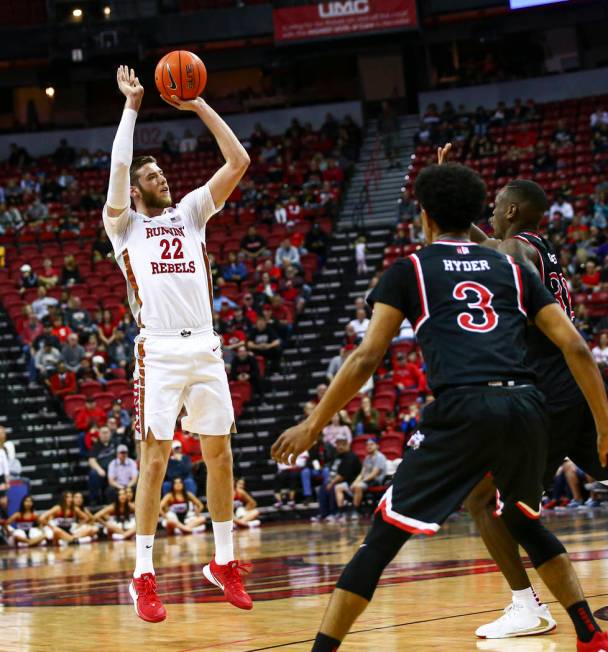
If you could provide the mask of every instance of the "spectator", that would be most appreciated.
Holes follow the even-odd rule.
[[[366,310],[363,308],[358,308],[356,311],[356,318],[352,320],[347,324],[347,328],[350,326],[353,330],[355,334],[357,339],[362,339],[364,336],[369,326],[370,321],[367,316]]]
[[[277,224],[283,225],[287,225],[287,210],[282,202],[278,202],[275,208],[274,213],[275,220]]]
[[[335,447],[337,439],[346,439],[350,446],[352,439],[352,434],[350,428],[342,422],[340,414],[336,413],[332,418],[331,422],[322,430],[322,439],[323,443],[332,447]]]
[[[102,314],[102,321],[97,327],[97,333],[100,341],[107,347],[114,341],[116,332],[116,325],[110,310],[105,309]]]
[[[117,445],[111,439],[110,430],[105,426],[99,429],[99,437],[91,449],[88,461],[90,469],[89,474],[89,501],[93,504],[97,505],[102,503],[108,486],[108,473],[109,465],[116,456]]]
[[[335,517],[336,505],[336,487],[343,485],[349,486],[355,479],[358,475],[361,469],[361,463],[358,458],[350,449],[350,445],[346,438],[338,438],[335,443],[336,451],[336,455],[331,463],[328,482],[320,486],[318,490],[319,514],[310,520],[317,521],[325,520],[333,521]]]
[[[111,408],[107,414],[107,419],[113,418],[116,420],[118,429],[124,429],[124,431],[128,431],[131,426],[131,418],[129,412],[124,408],[120,399],[116,399],[113,403]]]
[[[241,249],[247,257],[254,260],[266,254],[267,250],[267,241],[261,236],[257,234],[257,230],[255,226],[250,226],[247,231],[247,233],[242,239],[240,245]]]
[[[402,352],[398,352],[396,358],[396,363],[392,373],[392,382],[396,389],[401,392],[409,390],[418,390],[424,387],[421,370],[413,363],[408,361]]]
[[[20,292],[23,293],[28,289],[37,287],[39,283],[38,276],[33,272],[32,267],[28,264],[23,264],[20,268],[20,276],[19,280]]]
[[[44,333],[44,328],[41,322],[36,317],[30,307],[29,309],[29,313],[26,320],[19,330],[19,334],[24,345],[31,348],[35,340]]]
[[[592,261],[588,261],[585,266],[585,273],[581,277],[581,281],[583,285],[587,290],[594,291],[599,286],[601,273],[595,262]]]
[[[190,534],[205,531],[205,518],[202,514],[204,507],[203,503],[199,500],[193,492],[187,490],[184,483],[180,477],[176,477],[172,482],[167,493],[161,501],[160,508],[162,519],[161,523],[167,529],[167,534],[172,535],[177,531],[183,534]]]
[[[57,306],[59,302],[53,297],[47,296],[47,290],[43,287],[39,287],[37,293],[37,299],[32,302],[31,307],[37,319],[41,321],[47,317],[49,313],[49,308]]]
[[[197,139],[195,138],[190,130],[185,130],[184,135],[181,139],[179,143],[179,152],[182,153],[194,152],[197,148]]]
[[[108,348],[108,354],[110,363],[112,367],[125,368],[129,365],[132,355],[132,347],[126,339],[123,331],[119,329],[115,329],[114,334],[114,338]]]
[[[403,432],[407,439],[418,430],[419,412],[417,404],[414,403],[409,406],[407,412],[400,413],[399,418],[401,431]]]
[[[326,232],[323,230],[318,222],[314,222],[310,230],[306,235],[304,243],[305,248],[309,253],[313,253],[317,255],[320,268],[324,267],[326,262],[330,239]]]
[[[57,272],[53,267],[51,259],[45,258],[43,262],[43,269],[40,274],[38,278],[39,284],[47,289],[51,288],[56,286],[59,278]]]
[[[539,142],[536,146],[535,151],[535,155],[533,161],[533,169],[535,173],[556,171],[556,161],[552,154],[548,151],[543,143]]]
[[[309,455],[306,461],[306,465],[301,471],[301,480],[305,506],[311,501],[313,494],[312,488],[313,484],[313,480],[320,480],[322,485],[326,485],[329,481],[330,477],[330,465],[336,454],[335,448],[332,445],[317,441],[309,451]]]
[[[382,486],[387,470],[387,460],[383,453],[379,451],[378,443],[376,439],[371,438],[367,440],[367,454],[364,459],[361,472],[353,482],[350,487],[352,494],[352,503],[353,510],[350,517],[354,520],[358,520],[363,496],[370,486]],[[343,504],[344,495],[341,500],[337,495],[337,501],[338,505]]]
[[[34,224],[39,223],[49,217],[49,213],[47,205],[42,202],[39,196],[36,196],[33,201],[28,208],[26,212],[27,220],[30,224]]]
[[[51,378],[45,382],[53,395],[59,398],[63,398],[67,395],[76,393],[77,389],[76,374],[72,371],[67,369],[65,363],[62,359],[57,366],[57,371],[49,377]]]
[[[591,114],[590,119],[590,125],[592,130],[603,129],[608,126],[608,112],[601,107],[597,107],[595,111]]]
[[[134,488],[137,482],[138,476],[138,469],[135,461],[128,456],[129,450],[127,446],[123,444],[119,444],[116,448],[116,457],[109,463],[107,476],[108,486],[107,495],[110,501],[115,499],[118,491],[122,489]]]
[[[12,230],[18,231],[23,227],[25,223],[19,209],[15,206],[9,206],[4,202],[0,202],[0,233],[5,234],[9,229]]]
[[[88,430],[92,424],[104,425],[107,420],[106,414],[101,407],[97,406],[96,401],[92,396],[87,396],[85,403],[85,407],[77,412],[74,419],[76,429],[82,431]]]
[[[34,358],[35,366],[41,379],[44,380],[54,373],[57,369],[58,364],[61,359],[60,351],[56,348],[54,348],[50,342],[45,342],[42,348],[36,353]]]
[[[235,478],[234,487],[234,507],[235,511],[233,520],[237,526],[253,528],[259,527],[260,523],[259,517],[260,513],[257,507],[257,503],[253,497],[246,491],[244,478]]]
[[[34,501],[30,495],[27,495],[22,498],[19,509],[5,521],[12,539],[16,545],[31,547],[46,544],[46,536],[35,510]]]
[[[63,267],[61,271],[59,284],[64,287],[82,283],[82,278],[74,256],[72,254],[65,256]]]
[[[8,465],[9,475],[13,478],[17,478],[21,476],[22,468],[21,464],[16,455],[15,444],[11,441],[7,440],[5,427],[0,424],[0,451],[3,451],[6,457]]]
[[[196,483],[192,474],[192,462],[190,458],[183,453],[182,442],[175,438],[172,444],[172,453],[169,459],[166,475],[162,487],[163,496],[170,490],[174,480],[178,478],[182,480],[187,491],[196,494]]]
[[[136,535],[136,530],[134,514],[135,506],[131,501],[129,495],[129,490],[122,489],[117,492],[114,502],[97,512],[94,517],[96,521],[104,523],[107,533],[114,540],[126,540],[131,538]]]
[[[281,355],[281,341],[276,332],[272,327],[268,325],[265,319],[259,317],[249,336],[247,344],[248,349],[259,355],[263,356],[269,366],[273,371],[278,372]]]
[[[337,374],[339,370],[342,366],[346,359],[353,349],[348,347],[342,346],[338,355],[332,357],[328,366],[326,373],[326,377],[329,383],[330,383]]]
[[[98,232],[95,240],[92,245],[93,259],[95,263],[108,258],[112,253],[112,245],[104,228],[101,228]]]
[[[382,102],[382,111],[378,120],[378,133],[380,134],[385,156],[388,162],[388,169],[396,168],[400,168],[398,149],[398,139],[399,125],[397,113],[388,101]],[[423,121],[428,124],[434,119],[435,115],[428,112]]]
[[[284,491],[287,490],[288,498],[287,507],[294,509],[296,505],[295,499],[297,488],[300,483],[300,478],[301,470],[306,466],[306,462],[309,454],[306,450],[296,458],[293,464],[287,464],[277,463],[277,472],[274,479],[274,491],[275,501],[274,505],[275,509],[281,509],[284,505]]]
[[[407,189],[402,187],[401,196],[398,201],[398,218],[399,222],[407,221],[406,222],[413,220],[419,213],[418,207],[416,201],[411,198]],[[393,244],[398,244],[394,242]]]
[[[82,303],[80,297],[76,296],[71,296],[68,301],[67,308],[65,312],[67,323],[74,333],[87,334],[91,331],[92,323],[91,318],[87,310],[82,307]]]
[[[73,147],[70,146],[65,138],[60,140],[60,143],[53,155],[53,159],[58,167],[69,166],[73,164],[76,158],[76,153]]]
[[[569,222],[573,219],[574,215],[574,210],[572,204],[566,200],[562,194],[558,194],[554,202],[551,206],[549,210],[550,215],[552,215],[556,212],[560,212],[564,219]]]
[[[241,252],[238,253],[238,257],[236,252],[228,252],[228,262],[223,268],[222,275],[225,281],[240,283],[248,277],[248,269],[244,262],[245,255]]]
[[[284,268],[290,265],[299,266],[300,264],[300,255],[298,249],[291,244],[288,238],[285,238],[281,243],[280,247],[277,248],[275,255],[275,267]]]
[[[367,249],[366,244],[366,240],[365,236],[361,235],[356,239],[354,246],[355,252],[356,270],[358,274],[368,274],[368,267],[366,261],[366,255]]]
[[[250,382],[254,391],[258,396],[263,397],[264,392],[257,361],[254,355],[248,351],[245,345],[241,345],[237,348],[235,357],[232,359],[230,371],[230,379]]]
[[[565,120],[559,120],[556,125],[556,129],[553,134],[552,139],[555,144],[559,147],[567,146],[573,144],[574,140],[574,136],[571,130],[568,129]]]
[[[603,373],[608,366],[608,334],[604,332],[600,336],[598,344],[592,349],[592,352],[595,360]]]
[[[359,408],[355,413],[352,420],[352,425],[355,435],[370,434],[380,434],[381,430],[380,425],[380,414],[372,405],[371,399],[367,396],[364,396],[361,401],[361,404]]]
[[[61,355],[66,368],[69,372],[78,372],[82,360],[85,356],[85,349],[79,344],[78,335],[74,333],[70,333],[67,337],[67,341],[62,348]]]
[[[52,334],[58,338],[61,345],[63,346],[66,342],[67,338],[71,333],[71,329],[68,326],[64,324],[63,319],[59,314],[52,319]]]

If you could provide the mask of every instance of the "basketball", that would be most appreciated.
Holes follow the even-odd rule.
[[[183,50],[176,50],[165,55],[158,63],[155,70],[155,82],[158,90],[165,99],[171,101],[172,94],[184,101],[193,100],[201,94],[205,87],[207,79],[207,72],[205,66],[199,57],[191,52]]]

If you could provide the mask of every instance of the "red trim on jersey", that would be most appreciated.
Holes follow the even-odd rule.
[[[517,293],[518,307],[519,311],[525,316],[527,317],[527,311],[523,300],[524,296],[523,289],[523,284],[520,267],[517,265],[512,257],[507,255],[507,258],[513,270],[513,275]]]
[[[392,487],[390,487],[383,496],[379,504],[374,513],[379,512],[384,521],[412,534],[423,534],[429,536],[433,536],[438,532],[440,528],[439,524],[432,523],[428,523],[406,516],[394,511],[392,507]]]
[[[413,264],[416,276],[421,307],[421,314],[414,327],[414,332],[417,333],[419,329],[430,316],[422,268],[421,264],[417,255],[412,253],[409,257]]]
[[[523,242],[536,251],[538,255],[540,262],[540,268],[539,270],[541,275],[541,279],[544,284],[545,278],[545,274],[544,263],[543,258],[541,252],[537,246],[526,239],[522,237],[518,234],[511,236]],[[522,232],[528,235],[535,235],[530,233]]]
[[[145,423],[145,366],[144,362],[145,354],[145,347],[144,349],[145,338],[141,338],[137,343],[138,361],[138,377],[136,389],[134,388],[137,393],[137,421],[139,425],[139,430],[142,441],[145,440],[147,435]]]
[[[137,320],[137,325],[142,328],[145,327],[141,320],[142,302],[139,295],[139,289],[130,261],[128,249],[125,249],[122,256],[126,271],[128,281],[134,294],[135,300],[139,307],[139,310]]]

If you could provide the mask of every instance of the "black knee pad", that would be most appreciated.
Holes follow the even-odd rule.
[[[385,568],[396,555],[407,540],[412,535],[383,521],[380,516],[376,515],[373,525],[364,542],[352,559],[345,568],[336,584],[337,588],[343,589],[360,596],[370,602],[381,575]]]
[[[506,505],[503,509],[502,517],[512,536],[526,551],[534,567],[537,568],[557,556],[566,552],[565,548],[555,536],[541,524],[540,520],[527,517],[516,505],[511,503]]]

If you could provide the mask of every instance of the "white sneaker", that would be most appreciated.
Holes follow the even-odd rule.
[[[556,628],[556,622],[552,617],[547,606],[543,604],[535,608],[520,602],[513,602],[506,607],[502,616],[494,621],[478,628],[475,633],[479,638],[496,639],[536,635],[546,633]]]

